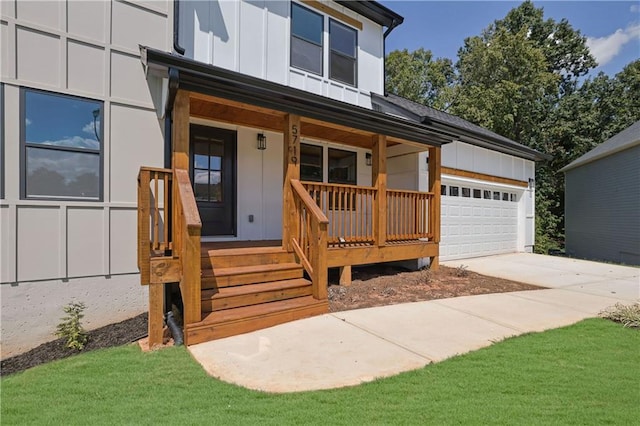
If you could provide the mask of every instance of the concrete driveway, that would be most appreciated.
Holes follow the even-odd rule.
[[[511,336],[565,326],[596,315],[601,310],[618,302],[630,302],[640,299],[640,269],[607,264],[531,254],[511,254],[444,263],[452,268],[464,264],[471,270],[484,274],[549,287],[543,290],[463,297],[341,312],[293,322],[246,334],[191,346],[189,350],[209,374],[224,381],[253,389],[271,392],[290,392],[333,388],[354,385],[414,369],[483,347]]]

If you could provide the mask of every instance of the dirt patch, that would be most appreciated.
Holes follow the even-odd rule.
[[[403,303],[423,301],[473,295],[543,289],[540,287],[504,279],[486,276],[469,271],[465,267],[451,268],[441,266],[438,271],[423,270],[411,271],[393,266],[378,265],[365,267],[354,267],[352,271],[352,284],[348,286],[339,286],[337,273],[330,275],[329,298],[330,310],[333,312]]]
[[[329,303],[331,312],[380,306],[472,295],[543,289],[540,287],[481,275],[462,268],[454,268],[440,267],[438,272],[428,270],[412,271],[390,265],[375,265],[363,267],[354,267],[352,271],[353,280],[351,286],[339,286],[337,271],[332,270],[329,277]],[[41,345],[23,354],[2,360],[0,364],[0,375],[4,376],[24,370],[41,364],[98,349],[122,345],[139,340],[147,335],[147,313],[134,318],[100,328],[89,332],[89,341],[82,351],[66,348],[62,338]]]

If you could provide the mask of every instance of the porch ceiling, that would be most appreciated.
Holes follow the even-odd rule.
[[[276,132],[282,132],[284,128],[285,112],[275,110],[194,92],[190,92],[190,116],[264,130],[268,130]],[[374,132],[369,132],[301,116],[301,136],[313,139],[331,142],[368,149],[372,149]],[[391,146],[401,143],[416,145],[424,149],[429,146],[391,137],[387,141],[387,145]]]

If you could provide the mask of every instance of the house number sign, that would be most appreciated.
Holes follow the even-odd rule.
[[[297,164],[298,160],[297,155],[298,137],[299,135],[298,130],[298,126],[294,124],[291,128],[292,143],[289,148],[290,158],[290,162],[294,164]]]

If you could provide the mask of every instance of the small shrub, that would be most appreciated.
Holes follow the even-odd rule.
[[[420,271],[419,276],[419,283],[425,285],[431,283],[432,279],[432,273],[430,269],[426,268],[422,268]]]
[[[640,301],[629,305],[625,305],[621,303],[617,303],[613,306],[607,308],[599,313],[600,317],[621,323],[624,327],[635,328],[640,328]]]
[[[81,320],[84,316],[83,313],[86,307],[82,302],[73,302],[63,308],[66,315],[61,319],[61,323],[57,327],[56,336],[66,338],[66,346],[79,351],[83,349],[88,339],[88,335],[83,328],[81,324]]]
[[[461,265],[457,267],[455,271],[455,275],[458,277],[466,277],[468,274],[467,266],[461,264]]]

